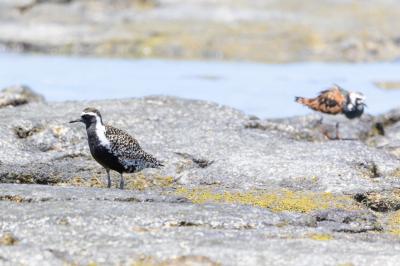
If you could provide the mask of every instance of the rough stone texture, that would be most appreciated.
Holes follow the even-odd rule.
[[[0,92],[0,108],[1,108],[9,106],[16,106],[26,104],[32,102],[44,102],[44,97],[36,93],[26,86],[21,86],[17,85],[15,86],[11,86],[6,88],[1,91]]]
[[[400,157],[400,109],[399,108],[391,110],[390,112],[378,117],[377,121],[384,127],[384,135],[378,135],[368,140],[369,144],[388,151],[398,157]]]
[[[199,0],[17,0],[0,0],[0,46],[7,50],[27,52],[110,55],[116,56],[221,59],[232,59],[274,62],[305,61],[356,61],[391,60],[398,59],[400,54],[400,38],[395,21],[400,15],[400,4],[394,0],[350,1],[334,0],[328,1],[308,0],[307,3],[288,0],[275,1],[253,0],[223,0],[217,1]]]
[[[257,265],[337,265],[347,263],[358,265],[396,265],[399,258],[399,250],[398,239],[385,235],[373,233],[346,234],[351,227],[365,228],[363,232],[375,229],[376,217],[369,212],[343,212],[334,210],[313,214],[274,213],[264,209],[241,205],[191,204],[174,197],[165,196],[152,192],[140,192],[105,189],[1,184],[0,189],[0,226],[1,232],[9,234],[16,240],[12,245],[0,245],[0,264],[11,265],[27,263],[31,265],[58,265],[73,264],[86,265],[92,262],[102,265],[131,265],[146,258],[151,258],[154,262],[144,265],[154,265],[172,259],[201,261],[198,265]],[[192,264],[177,263],[176,265],[194,265]]]
[[[68,124],[68,121],[79,116],[83,107],[94,106],[101,110],[105,122],[126,130],[137,138],[143,147],[166,164],[162,171],[150,170],[146,172],[157,175],[173,177],[177,183],[190,186],[215,184],[221,186],[231,188],[265,189],[286,188],[297,190],[328,191],[332,192],[355,193],[381,188],[389,188],[400,183],[398,179],[390,178],[400,165],[398,159],[384,151],[371,148],[357,140],[335,141],[310,141],[291,137],[285,133],[293,126],[281,124],[282,128],[275,130],[263,130],[247,127],[248,123],[255,121],[235,109],[206,102],[179,99],[168,97],[148,97],[140,99],[91,102],[85,103],[72,102],[60,103],[34,104],[12,109],[0,110],[0,124],[1,148],[4,152],[0,153],[0,181],[5,182],[38,183],[46,184],[70,181],[73,177],[80,177],[88,181],[91,177],[102,178],[105,174],[103,169],[93,160],[89,154],[85,129],[83,125]]]
[[[146,97],[137,99],[52,103],[35,102],[19,106],[0,109],[0,184],[0,191],[0,265],[26,264],[33,265],[87,265],[92,262],[101,265],[376,265],[396,265],[400,258],[399,232],[400,222],[395,211],[399,209],[400,167],[398,155],[385,145],[374,147],[377,138],[386,139],[388,143],[396,142],[397,122],[397,110],[380,117],[365,116],[360,120],[351,121],[337,117],[324,118],[322,125],[317,115],[276,120],[261,120],[246,115],[234,109],[208,102],[166,97]],[[127,175],[128,190],[103,189],[105,172],[90,156],[84,126],[69,124],[87,106],[100,108],[104,121],[127,131],[138,139],[143,148],[164,162],[165,166],[162,170],[150,169],[134,175]],[[195,191],[204,197],[211,191],[223,200],[209,200],[202,203],[178,191]],[[321,132],[321,128],[331,134],[337,121],[341,123],[342,135],[346,140],[327,140]],[[281,197],[276,204],[282,204],[274,209],[253,200],[274,200],[279,193],[293,195],[289,198]],[[339,203],[335,204],[312,204],[321,199]],[[258,199],[251,198],[254,192],[266,197]],[[307,209],[295,208],[300,205],[312,205]],[[377,132],[377,123],[381,123],[381,131]]]

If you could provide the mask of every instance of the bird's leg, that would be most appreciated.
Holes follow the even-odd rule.
[[[120,182],[120,189],[124,189],[124,178],[122,173],[119,175],[121,175]]]
[[[320,118],[320,119],[317,120],[317,125],[322,125],[323,121],[323,117],[324,118],[322,114]]]
[[[337,122],[336,125],[336,139],[339,140],[340,139],[339,130],[339,122]]]
[[[106,168],[107,176],[107,187],[110,188],[111,188],[111,180],[110,173],[110,169]]]
[[[334,137],[330,135],[327,131],[323,131],[324,136],[328,139],[331,140],[339,140],[341,139],[339,133],[339,122],[337,122],[335,128],[336,130],[335,135]]]
[[[322,114],[319,120],[317,120],[317,125],[319,125],[321,133],[328,139],[331,139],[331,137],[330,137],[328,132],[326,128],[324,128],[323,123],[323,118],[324,118]]]

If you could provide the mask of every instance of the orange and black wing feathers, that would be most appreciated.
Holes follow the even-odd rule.
[[[317,97],[310,99],[305,98],[301,97],[296,97],[296,102],[300,103],[307,106],[313,110],[329,114],[335,114],[342,113],[343,107],[347,99],[338,86],[334,86],[333,88],[326,90],[322,91]]]

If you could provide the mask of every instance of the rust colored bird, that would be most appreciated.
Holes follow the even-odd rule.
[[[365,97],[362,93],[356,92],[350,92],[345,90],[337,85],[335,85],[330,88],[326,90],[320,92],[318,96],[314,98],[295,97],[295,101],[308,107],[311,109],[322,113],[334,115],[340,114],[344,114],[348,119],[352,119],[360,117],[364,113],[365,101]],[[336,125],[336,139],[339,139],[339,121]]]

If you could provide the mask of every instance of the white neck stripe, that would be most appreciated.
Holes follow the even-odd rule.
[[[110,141],[107,138],[105,134],[106,130],[104,125],[101,122],[100,117],[96,116],[96,133],[99,140],[101,144],[102,145],[108,147],[110,145]]]
[[[82,112],[81,116],[86,115],[90,115],[98,117],[98,114],[97,114],[93,112]]]

